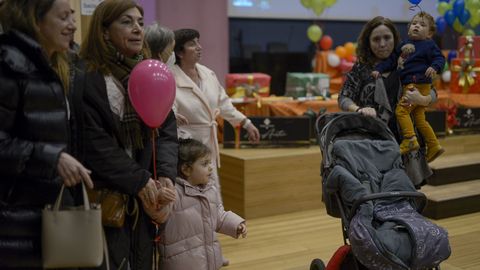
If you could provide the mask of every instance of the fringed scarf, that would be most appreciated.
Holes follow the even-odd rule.
[[[124,116],[121,122],[121,133],[122,139],[126,146],[131,148],[134,153],[137,150],[144,148],[143,140],[148,136],[142,133],[142,128],[141,121],[130,101],[128,93],[124,92],[125,101]],[[140,54],[132,58],[127,57],[119,52],[112,44],[108,44],[107,61],[107,65],[115,78],[122,83],[123,91],[128,90],[128,82],[131,71],[135,66],[138,63],[143,60],[143,55]]]

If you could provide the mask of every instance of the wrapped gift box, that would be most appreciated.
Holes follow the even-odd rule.
[[[230,97],[234,98],[251,97],[255,96],[254,93],[258,94],[260,96],[265,97],[269,96],[270,90],[270,84],[271,78],[268,74],[258,73],[230,73],[232,74],[227,74],[226,79],[227,93]]]
[[[325,98],[330,97],[330,78],[327,74],[319,73],[287,73],[286,86],[285,96],[289,96],[297,98],[299,97],[303,97],[320,96]]]
[[[466,64],[464,59],[456,58],[452,60],[450,67],[451,71],[450,91],[453,93],[462,93],[466,94],[475,93],[480,93],[480,58],[476,58],[471,60],[472,65]],[[469,86],[465,88],[459,84],[462,79],[466,85],[468,80]],[[467,68],[468,65],[472,68]]]
[[[458,44],[459,58],[464,58],[465,56],[465,45],[467,41],[467,37],[465,36],[460,36],[458,39]],[[473,39],[473,51],[472,50],[471,54],[473,53],[473,57],[476,58],[480,58],[480,36],[474,36]],[[469,56],[472,57],[472,55]]]

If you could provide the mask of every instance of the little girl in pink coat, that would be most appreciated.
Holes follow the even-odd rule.
[[[247,228],[244,219],[230,211],[225,211],[221,202],[218,191],[211,178],[213,169],[211,163],[211,151],[205,144],[193,139],[185,139],[179,141],[178,172],[180,177],[176,177],[176,187],[177,197],[175,201],[162,208],[158,212],[159,221],[163,223],[164,217],[168,215],[163,232],[161,233],[158,248],[160,256],[158,267],[163,270],[183,270],[187,269],[206,270],[216,270],[221,268],[224,263],[219,241],[216,236],[217,232],[237,238],[241,235],[246,238]],[[155,213],[151,216],[155,221]]]

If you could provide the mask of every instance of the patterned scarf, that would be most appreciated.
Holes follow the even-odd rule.
[[[137,150],[144,148],[143,141],[145,136],[142,132],[141,120],[133,107],[130,101],[128,93],[124,92],[125,102],[124,116],[121,122],[121,128],[122,140],[127,147],[131,147],[133,153]],[[115,78],[120,81],[123,87],[122,91],[128,90],[128,82],[131,70],[135,67],[136,64],[143,60],[143,55],[139,54],[133,58],[129,58],[120,53],[111,43],[108,43],[107,61],[107,65]]]

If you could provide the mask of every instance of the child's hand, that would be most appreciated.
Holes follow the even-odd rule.
[[[162,206],[174,201],[175,201],[176,197],[176,191],[174,186],[172,182],[169,178],[163,177],[159,177],[157,181],[155,181],[157,189],[157,201],[158,206]]]
[[[242,236],[242,238],[246,238],[247,236],[247,228],[245,223],[241,223],[237,228],[237,237]]]
[[[376,79],[380,77],[380,72],[376,71],[372,71],[371,76],[375,78]]]
[[[434,78],[435,77],[437,73],[435,69],[431,67],[430,67],[426,70],[425,75],[426,76],[430,78]]]

